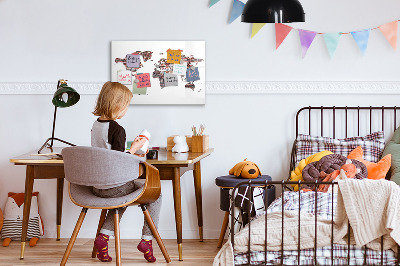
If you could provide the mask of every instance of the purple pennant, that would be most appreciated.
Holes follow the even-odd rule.
[[[315,37],[317,33],[317,32],[310,31],[299,29],[300,43],[301,41],[302,51],[302,58],[304,58],[307,52]]]

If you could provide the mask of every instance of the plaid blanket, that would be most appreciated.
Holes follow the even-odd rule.
[[[332,259],[331,246],[321,248],[317,248],[316,252],[317,258],[317,265],[324,265],[329,266],[334,265],[381,265],[381,255],[379,251],[361,248],[354,245],[350,245],[350,259],[348,264],[348,252],[347,245],[333,244],[333,262]],[[314,249],[306,249],[300,251],[300,265],[314,265]],[[297,251],[284,251],[283,256],[283,265],[298,265],[298,256]],[[267,260],[266,265],[281,265],[281,252],[273,252],[267,251]],[[250,265],[264,264],[265,252],[250,252]],[[383,252],[383,265],[396,265],[396,260],[394,252],[391,250],[387,250]],[[235,265],[248,265],[248,253],[235,254]],[[364,258],[364,253],[366,253],[365,261]]]
[[[332,218],[332,212],[335,216],[336,200],[336,194],[320,192],[317,192],[317,197],[315,197],[315,192],[311,191],[307,192],[300,192],[286,191],[284,195],[276,199],[268,208],[267,213],[270,213],[282,211],[282,202],[283,204],[283,210],[292,210],[297,211],[300,207],[300,211],[303,212],[315,214],[321,216],[321,218],[330,219]],[[257,217],[264,214],[265,216],[265,211],[263,214],[257,215]]]
[[[315,214],[327,219],[332,219],[332,212],[335,216],[336,200],[336,194],[317,192],[317,196],[314,191],[306,192],[294,192],[291,191],[283,193],[285,194],[277,199],[268,207],[267,214],[282,211],[282,203],[284,210],[292,210],[297,211],[300,207],[300,211]],[[332,264],[332,247],[328,246],[316,249],[317,265],[343,265],[347,265],[348,253],[348,245],[333,244],[333,255],[334,259]],[[358,247],[354,245],[350,245],[350,265],[376,265],[381,265],[381,252],[362,247]],[[283,265],[298,265],[298,260],[300,257],[300,265],[314,265],[314,249],[301,250],[299,256],[297,250],[287,251],[285,250],[283,254]],[[281,251],[267,251],[267,253],[263,252],[250,252],[250,265],[265,264],[265,254],[267,258],[266,265],[281,265]],[[384,265],[395,265],[396,259],[394,252],[391,250],[385,250],[382,257]],[[235,265],[241,265],[248,264],[248,253],[235,254]],[[256,219],[261,215],[265,215],[265,212],[253,218]]]

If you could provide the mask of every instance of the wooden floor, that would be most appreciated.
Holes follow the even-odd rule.
[[[219,250],[216,248],[217,244],[217,240],[204,240],[204,242],[199,242],[199,240],[183,240],[183,261],[178,261],[178,252],[176,240],[163,240],[172,261],[170,264],[166,263],[156,242],[154,240],[153,247],[157,260],[155,264],[150,264],[143,258],[143,254],[136,249],[136,247],[140,240],[125,240],[121,239],[122,255],[122,265],[131,265],[174,265],[212,265],[213,259]],[[55,241],[55,239],[40,239],[36,247],[32,247],[26,246],[25,257],[24,261],[19,259],[20,249],[20,242],[12,241],[9,247],[4,247],[0,246],[0,265],[59,265],[68,243],[69,239],[63,239],[60,241]],[[93,245],[93,240],[89,239],[77,239],[68,261],[67,265],[115,265],[114,259],[114,244],[112,238],[110,242],[109,253],[113,258],[113,263],[108,263],[100,262],[99,260],[91,258],[91,253]]]

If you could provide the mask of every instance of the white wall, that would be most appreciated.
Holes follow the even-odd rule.
[[[362,57],[350,35],[343,36],[335,58],[330,60],[321,36],[317,37],[305,59],[301,59],[298,32],[292,32],[278,51],[274,50],[275,43],[273,25],[267,25],[250,41],[251,26],[237,21],[231,25],[227,24],[231,0],[222,0],[209,10],[207,0],[200,0],[94,1],[58,1],[0,0],[0,82],[55,82],[62,77],[74,82],[102,82],[110,79],[110,40],[206,40],[206,68],[208,81],[334,81],[398,81],[399,52],[393,51],[380,32],[373,30],[366,56]],[[288,170],[290,147],[294,137],[294,114],[300,107],[311,105],[398,105],[399,95],[297,95],[264,94],[260,95],[206,95],[206,106],[131,106],[126,116],[120,122],[126,129],[129,138],[133,138],[143,127],[153,133],[153,145],[165,145],[167,136],[178,133],[189,134],[192,124],[206,123],[215,152],[202,162],[204,229],[206,238],[218,238],[223,215],[219,208],[219,192],[214,182],[215,177],[226,174],[235,163],[246,157],[259,165],[263,174],[270,174],[276,181],[284,178]],[[0,96],[0,207],[4,207],[7,191],[22,192],[24,188],[25,167],[9,164],[9,158],[37,149],[50,134],[53,108],[49,95],[4,95]],[[307,22],[293,26],[316,31],[347,31],[373,27],[397,19],[400,3],[396,1],[355,0],[350,2],[341,0],[330,3],[325,1],[303,0]],[[91,124],[95,118],[91,115],[96,95],[82,95],[81,101],[74,107],[59,110],[56,136],[79,145],[89,145]],[[34,190],[40,192],[40,209],[46,228],[46,237],[55,237],[56,180],[35,182]],[[197,222],[192,177],[189,172],[182,177],[183,237],[197,238]],[[163,238],[175,238],[175,221],[172,215],[173,205],[171,183],[163,180],[162,187],[164,199],[159,228]],[[142,219],[138,208],[131,208],[122,221],[122,238],[139,238]],[[70,237],[80,209],[71,203],[65,189],[62,237]],[[81,231],[79,237],[92,237],[96,228],[99,212],[90,211]]]

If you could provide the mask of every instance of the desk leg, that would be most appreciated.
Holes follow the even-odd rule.
[[[180,168],[178,167],[174,167],[173,170],[174,170],[173,185],[174,204],[175,214],[176,225],[177,237],[178,249],[179,257],[179,261],[182,261],[182,222],[181,201],[181,196],[180,175]]]
[[[31,203],[32,195],[34,180],[34,166],[28,165],[27,166],[26,171],[25,190],[24,199],[23,220],[22,224],[21,243],[21,250],[20,259],[24,259],[24,254],[26,242],[28,227],[29,218]]]
[[[64,178],[58,178],[57,181],[57,222],[57,241],[60,241],[60,234],[61,224],[62,212],[63,194],[64,182]]]
[[[195,162],[193,171],[194,181],[195,192],[198,222],[199,230],[200,242],[203,242],[203,225],[202,206],[202,199],[201,180],[201,174],[200,161],[196,163]]]

